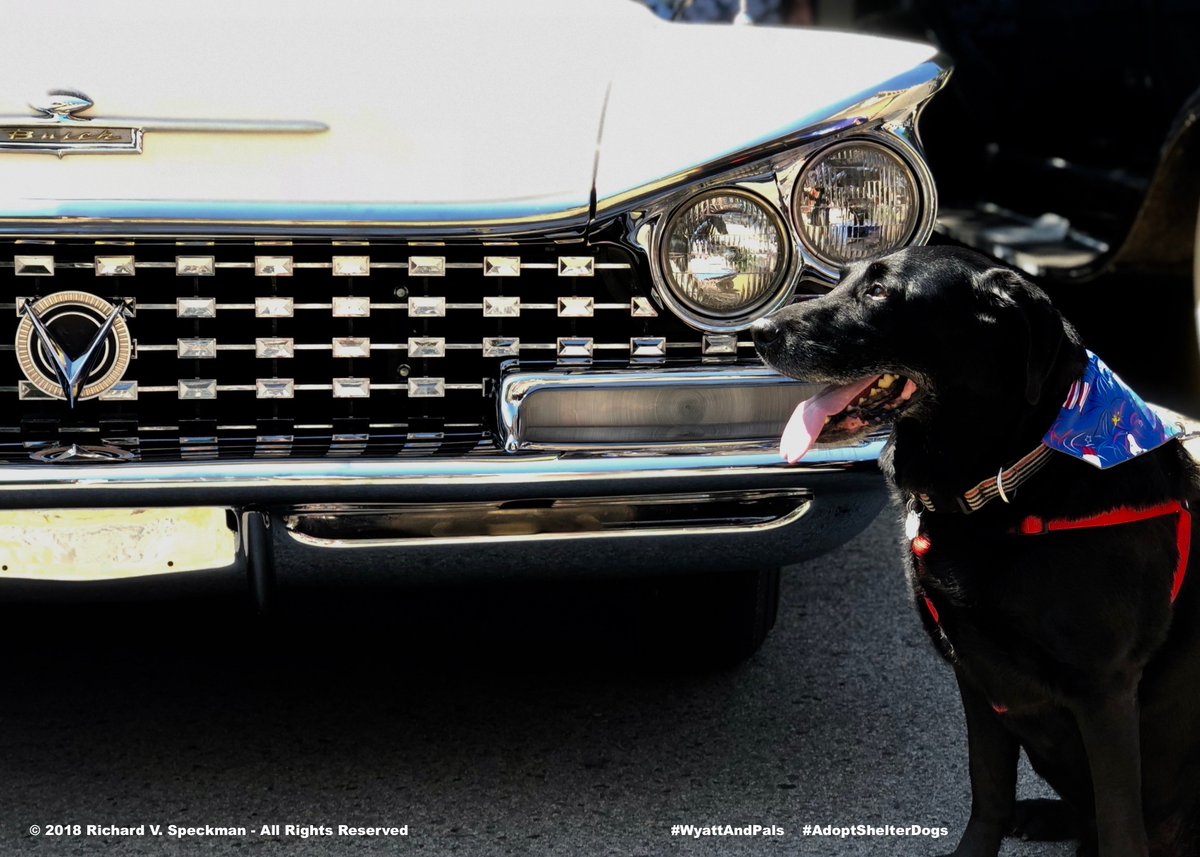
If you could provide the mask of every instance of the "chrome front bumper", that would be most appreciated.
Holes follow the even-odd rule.
[[[883,441],[876,440],[854,448],[812,450],[798,466],[784,466],[775,450],[762,447],[678,455],[626,453],[575,455],[480,453],[461,457],[370,460],[324,459],[72,465],[0,465],[0,508],[90,507],[105,506],[279,505],[320,503],[441,502],[636,493],[673,493],[696,490],[804,487],[813,479],[824,481],[860,471],[879,476],[875,466]]]
[[[729,569],[789,564],[822,554],[854,535],[875,517],[885,501],[884,483],[876,465],[883,441],[876,440],[856,448],[812,451],[799,466],[784,466],[775,450],[758,448],[685,455],[592,454],[550,455],[491,453],[441,459],[202,462],[75,466],[15,465],[0,467],[0,509],[223,507],[236,524],[238,548],[233,563],[217,574],[232,579],[250,579],[262,597],[278,581],[299,584],[388,580],[443,580],[473,575],[664,571],[716,566]],[[543,526],[550,509],[576,509],[594,517],[597,508],[629,510],[682,500],[688,509],[736,501],[752,509],[757,499],[779,505],[781,497],[795,501],[779,512],[714,523],[710,512],[696,527],[679,514],[664,524],[623,526],[619,517],[603,526]],[[479,510],[500,510],[513,527],[416,532],[410,527],[379,524],[364,532],[363,518],[402,520],[406,509],[442,508],[448,520],[491,520]],[[108,579],[100,556],[94,579]]]
[[[503,573],[758,567],[790,564],[823,553],[855,534],[878,513],[886,493],[876,465],[882,440],[851,448],[814,450],[797,466],[784,466],[773,443],[754,439],[778,436],[791,411],[812,389],[761,367],[600,371],[583,369],[505,375],[497,399],[502,449],[479,450],[465,455],[375,458],[276,458],[199,461],[0,465],[0,535],[0,579],[83,582],[142,576],[179,577],[203,570],[208,543],[223,545],[217,565],[229,576],[248,575],[258,591],[269,591],[276,576],[303,582]]]

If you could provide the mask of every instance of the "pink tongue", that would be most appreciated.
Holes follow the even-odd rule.
[[[799,404],[785,427],[781,440],[780,449],[782,456],[790,464],[795,463],[811,449],[824,426],[827,418],[841,411],[874,383],[881,376],[873,376],[841,386],[832,385],[813,397]]]

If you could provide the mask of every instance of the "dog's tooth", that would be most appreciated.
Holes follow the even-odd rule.
[[[887,389],[893,384],[896,379],[896,376],[889,374],[884,374],[877,383],[877,386],[882,389]]]

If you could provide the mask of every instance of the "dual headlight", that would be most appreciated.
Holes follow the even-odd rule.
[[[788,230],[776,209],[763,198],[745,190],[725,188],[703,192],[684,203],[668,217],[660,243],[660,263],[665,281],[677,299],[690,311],[722,320],[745,317],[781,293],[790,265]],[[855,141],[834,145],[816,154],[804,167],[793,185],[791,211],[794,230],[811,259],[831,268],[887,253],[907,243],[916,229],[921,210],[918,180],[906,162],[889,148],[871,141]]]

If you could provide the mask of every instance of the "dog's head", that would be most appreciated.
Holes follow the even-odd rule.
[[[1067,351],[1079,351],[1078,338],[1041,290],[1016,273],[973,251],[946,247],[915,247],[847,268],[840,284],[826,295],[786,307],[754,324],[754,342],[765,362],[785,375],[832,385],[796,409],[780,445],[787,460],[796,461],[815,443],[848,443],[905,414],[933,412],[940,405],[972,401],[994,411],[1028,410],[1043,400],[1053,369]]]

